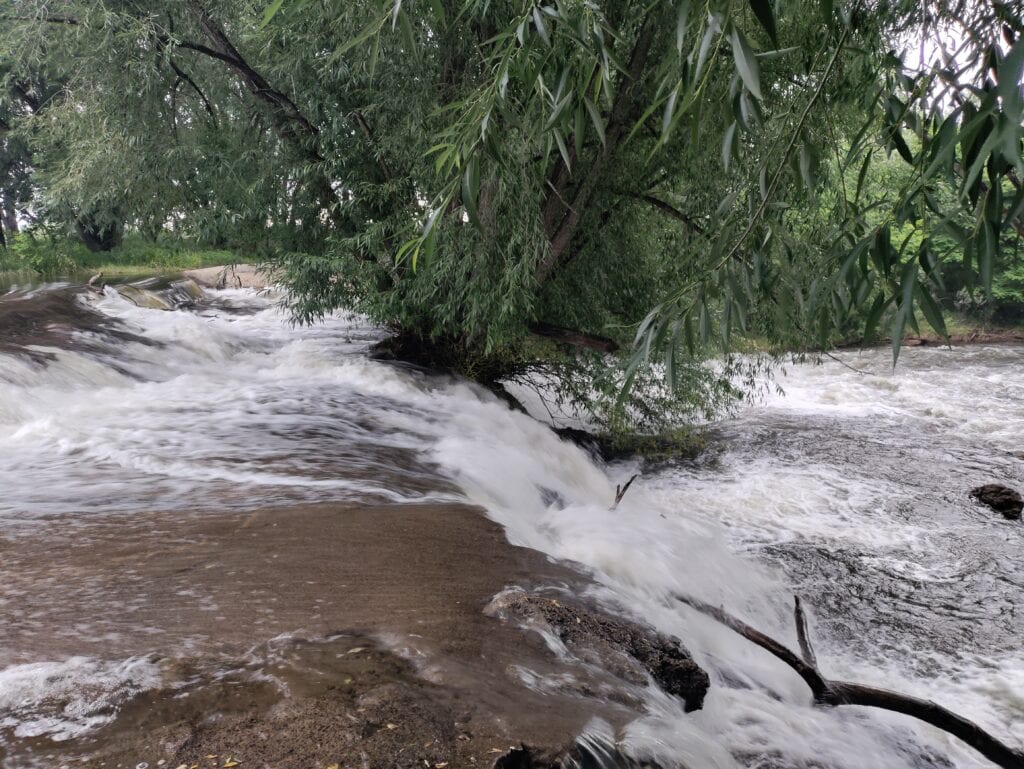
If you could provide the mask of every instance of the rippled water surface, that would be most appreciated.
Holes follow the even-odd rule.
[[[684,640],[712,673],[714,684],[703,711],[683,715],[680,703],[651,690],[648,714],[619,738],[671,766],[881,768],[988,765],[945,734],[898,716],[854,708],[816,709],[800,679],[758,649],[671,599],[679,591],[725,607],[791,643],[790,598],[796,592],[810,605],[819,658],[827,673],[935,699],[1024,748],[1024,594],[1024,528],[975,505],[967,496],[971,487],[993,481],[1024,487],[1024,348],[905,349],[894,372],[888,350],[842,354],[844,363],[793,366],[778,380],[785,391],[715,426],[711,450],[697,462],[663,467],[644,473],[617,509],[610,509],[615,487],[636,468],[597,465],[588,455],[476,387],[370,361],[361,353],[382,334],[354,318],[337,317],[311,329],[290,326],[270,296],[223,290],[192,307],[171,311],[139,307],[111,289],[98,296],[48,289],[0,297],[7,346],[0,349],[0,550],[60,527],[80,530],[80,544],[88,547],[92,521],[147,512],[197,515],[297,502],[411,503],[468,499],[505,527],[510,541],[586,565],[598,577],[597,598],[620,605]],[[0,740],[72,737],[112,717],[112,707],[162,675],[146,658],[47,657],[34,635],[54,632],[43,624],[14,628],[22,648],[0,648]],[[28,594],[61,590],[26,571],[0,587],[0,608],[14,625]],[[111,610],[100,592],[80,595],[100,615]],[[156,625],[152,653],[172,656],[181,650],[162,647]],[[43,308],[54,321],[28,324]]]

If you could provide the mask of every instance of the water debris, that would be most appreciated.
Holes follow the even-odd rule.
[[[616,509],[628,490],[638,476],[638,474],[633,474],[624,486],[616,485],[616,490],[615,499],[611,509]]]
[[[811,642],[805,613],[798,597],[794,600],[794,617],[801,654],[796,654],[787,647],[722,609],[689,596],[676,594],[675,599],[714,619],[768,652],[792,668],[810,688],[817,704],[833,706],[854,705],[873,707],[900,713],[916,718],[958,738],[1003,769],[1024,769],[1024,752],[1011,748],[971,721],[933,702],[889,690],[825,678],[819,670]]]

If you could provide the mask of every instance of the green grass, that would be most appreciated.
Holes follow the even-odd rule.
[[[106,279],[123,280],[158,275],[175,274],[190,269],[241,262],[240,254],[230,251],[205,248],[185,241],[151,242],[137,236],[128,236],[121,246],[108,252],[93,253],[76,241],[66,238],[32,237],[20,234],[7,249],[0,249],[0,282],[5,278],[39,279],[76,278],[102,271]]]

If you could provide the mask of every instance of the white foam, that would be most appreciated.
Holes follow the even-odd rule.
[[[120,661],[105,661],[84,657],[75,657],[59,662],[42,662],[12,666],[0,671],[0,732],[10,729],[15,737],[46,737],[55,741],[69,740],[113,720],[119,707],[143,691],[159,687],[163,678],[155,662],[147,658],[132,658]]]
[[[0,376],[0,518],[23,520],[27,515],[139,509],[266,504],[273,500],[452,498],[435,476],[445,476],[506,529],[510,541],[585,565],[599,580],[593,594],[683,639],[716,680],[704,711],[684,715],[678,702],[651,689],[650,714],[619,736],[639,752],[682,760],[692,766],[733,768],[736,755],[784,756],[787,765],[863,769],[930,766],[929,750],[963,769],[980,765],[970,750],[908,719],[857,710],[815,708],[803,683],[787,668],[734,633],[674,602],[676,592],[724,605],[772,635],[793,644],[789,602],[794,586],[755,555],[763,548],[805,543],[830,551],[851,551],[858,562],[911,584],[955,586],[968,566],[952,545],[987,524],[966,516],[938,527],[934,518],[900,511],[922,493],[901,474],[921,462],[942,462],[943,482],[964,484],[977,472],[956,463],[1014,469],[991,458],[1017,446],[1024,420],[1020,349],[968,350],[956,359],[939,350],[908,350],[894,374],[887,351],[843,355],[845,362],[870,370],[864,376],[837,364],[789,367],[785,398],[773,396],[721,427],[725,450],[711,463],[643,475],[614,510],[615,486],[637,469],[629,466],[598,467],[586,453],[472,385],[440,382],[366,360],[358,354],[378,334],[356,318],[334,317],[321,327],[291,328],[272,301],[242,292],[224,294],[250,314],[211,311],[199,314],[141,309],[109,291],[96,306],[141,336],[163,346],[122,341],[111,358],[64,350],[47,368],[9,367]],[[819,654],[834,674],[897,684],[959,710],[1019,744],[1024,661],[1015,657],[997,665],[983,655],[926,654],[909,647],[863,659],[826,635],[819,638]],[[865,460],[888,451],[904,460],[906,469]],[[872,575],[850,574],[853,586],[870,587]]]

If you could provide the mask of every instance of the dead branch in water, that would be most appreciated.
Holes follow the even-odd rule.
[[[614,502],[612,506],[613,511],[617,507],[620,502],[629,488],[638,476],[638,474],[634,474],[626,483],[624,486],[616,485],[616,493]]]
[[[971,721],[933,702],[884,689],[848,682],[828,680],[819,670],[809,636],[806,618],[799,598],[795,598],[794,619],[801,651],[800,656],[782,644],[720,608],[687,596],[675,595],[677,600],[716,620],[767,651],[791,667],[805,682],[811,690],[817,704],[832,706],[851,705],[880,708],[913,717],[955,736],[1003,769],[1024,769],[1024,751],[1014,750]]]

